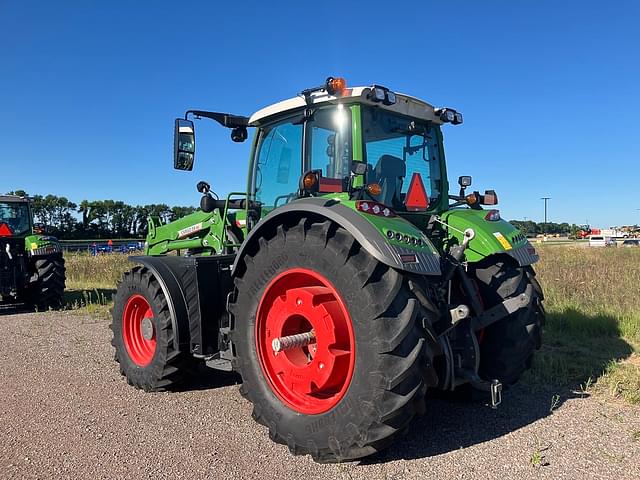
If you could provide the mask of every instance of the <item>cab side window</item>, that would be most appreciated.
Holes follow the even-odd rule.
[[[312,169],[322,170],[322,177],[339,180],[348,179],[350,174],[351,158],[351,133],[350,125],[351,121],[350,110],[341,105],[318,109],[314,114],[313,119],[308,122],[308,128],[310,132],[310,147],[311,159],[310,164]]]
[[[290,119],[264,128],[261,132],[257,148],[256,169],[254,180],[254,187],[256,200],[262,203],[265,208],[271,208],[284,205],[295,198],[301,173],[302,141],[302,125],[292,123]]]

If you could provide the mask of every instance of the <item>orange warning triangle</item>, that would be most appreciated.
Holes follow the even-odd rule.
[[[13,233],[6,223],[0,223],[0,236],[8,237],[13,235]]]
[[[422,181],[420,173],[415,172],[412,176],[409,188],[406,195],[405,201],[405,205],[408,211],[426,211],[429,205],[429,199]]]

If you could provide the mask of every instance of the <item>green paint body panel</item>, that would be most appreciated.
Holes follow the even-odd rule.
[[[323,197],[339,200],[341,204],[353,210],[380,232],[380,234],[386,238],[388,243],[419,252],[427,252],[431,254],[437,253],[437,251],[431,242],[418,227],[408,221],[400,216],[390,217],[383,217],[358,211],[356,207],[356,201],[350,200],[347,193],[323,195]],[[401,240],[394,238],[390,239],[388,235],[389,231],[400,234],[404,237],[414,238],[422,240],[422,245],[420,246]]]
[[[200,210],[164,225],[157,219],[152,217],[148,219],[148,233],[145,246],[145,255],[162,255],[174,250],[187,249],[204,249],[202,254],[206,255],[217,252],[222,252],[223,246],[223,234],[225,225],[218,209],[208,213]]]
[[[29,252],[41,248],[45,248],[50,247],[60,251],[60,244],[56,238],[51,236],[35,234],[31,234],[25,237],[25,251]]]
[[[442,220],[453,228],[448,229],[449,240],[455,243],[462,243],[464,229],[471,228],[475,231],[475,237],[471,240],[465,253],[467,261],[472,262],[480,261],[490,255],[501,253],[506,253],[512,250],[524,247],[529,243],[516,227],[503,220],[493,221],[484,220],[489,210],[476,210],[468,208],[455,208],[441,214]],[[495,234],[502,237],[507,244],[503,245]]]

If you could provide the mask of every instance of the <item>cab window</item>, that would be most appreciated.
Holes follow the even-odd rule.
[[[291,119],[265,127],[261,131],[257,148],[256,165],[254,180],[255,199],[262,203],[265,208],[281,206],[294,199],[298,188],[298,183],[301,173],[302,139],[302,124],[293,124]]]
[[[308,122],[307,128],[310,139],[310,168],[321,171],[320,191],[343,191],[343,184],[349,180],[352,156],[351,149],[351,119],[350,110],[341,104],[316,110],[312,118]]]

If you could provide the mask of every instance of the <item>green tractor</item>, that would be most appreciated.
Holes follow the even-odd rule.
[[[65,266],[60,246],[56,238],[35,233],[34,229],[30,202],[29,198],[10,195],[0,195],[0,305],[22,303],[43,310],[61,306],[65,285]]]
[[[268,428],[272,440],[287,445],[293,454],[309,454],[318,462],[337,462],[365,457],[390,445],[428,405],[429,390],[481,390],[494,408],[501,402],[502,386],[515,383],[530,365],[533,353],[540,345],[544,319],[543,294],[532,267],[539,257],[519,230],[500,218],[495,191],[466,193],[472,177],[460,177],[458,195],[449,195],[441,126],[462,124],[462,114],[450,108],[435,108],[424,101],[378,86],[348,88],[343,78],[328,78],[324,84],[254,113],[249,117],[192,109],[175,121],[174,168],[191,171],[195,154],[194,118],[209,118],[230,129],[233,142],[245,141],[248,128],[255,128],[246,189],[218,199],[206,182],[198,182],[201,210],[167,225],[150,218],[145,255],[131,258],[138,265],[125,275],[117,290],[113,314],[113,344],[122,373],[133,386],[149,391],[168,389],[185,380],[198,364],[241,374],[241,394],[253,404],[253,417]]]

